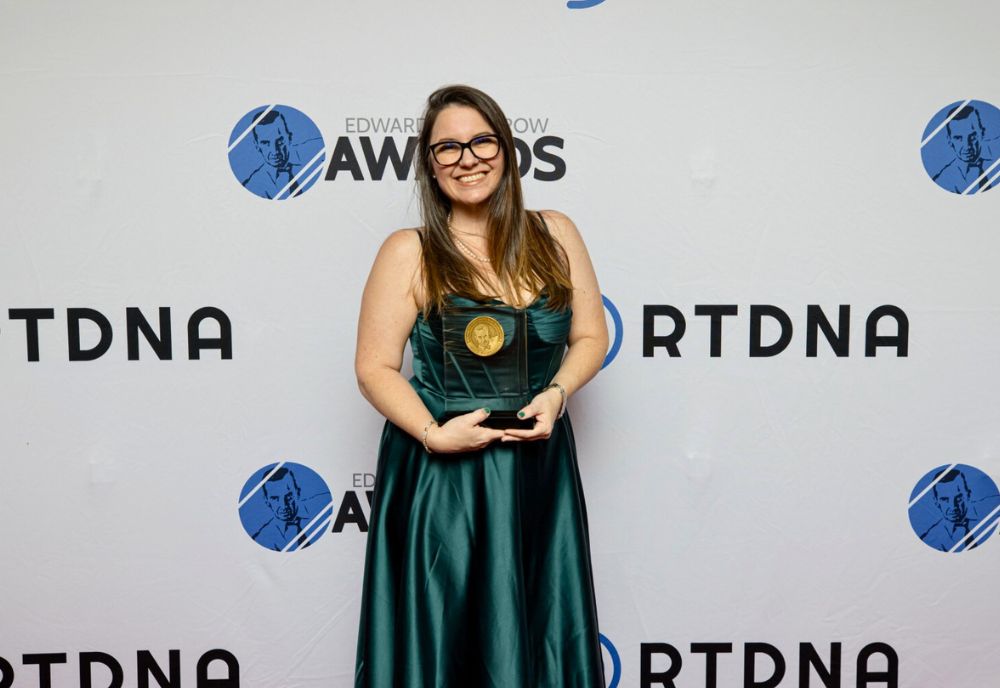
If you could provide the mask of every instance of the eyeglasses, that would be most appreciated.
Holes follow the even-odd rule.
[[[465,149],[469,149],[473,156],[480,160],[489,160],[497,156],[500,151],[499,137],[491,134],[478,136],[465,143],[461,143],[454,141],[445,141],[429,146],[433,159],[441,166],[450,166],[456,164],[460,161]]]

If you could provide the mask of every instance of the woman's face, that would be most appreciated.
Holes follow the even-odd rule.
[[[505,164],[502,148],[492,159],[481,160],[467,147],[461,151],[461,157],[454,165],[440,165],[431,155],[431,167],[439,186],[447,197],[454,203],[471,206],[475,206],[487,201],[500,184]],[[451,105],[439,112],[431,131],[430,146],[447,141],[463,144],[484,135],[495,135],[496,133],[479,112],[469,106]]]

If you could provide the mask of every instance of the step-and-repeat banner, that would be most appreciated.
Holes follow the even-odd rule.
[[[997,643],[1000,492],[1000,288],[1000,85],[995,34],[1000,6],[949,7],[923,2],[472,1],[430,0],[420,3],[3,2],[0,6],[0,86],[5,93],[0,142],[0,461],[0,688],[147,686],[301,688],[352,685],[364,551],[382,418],[359,396],[352,366],[360,293],[378,246],[392,230],[419,223],[412,168],[423,100],[438,85],[469,82],[495,96],[511,120],[528,207],[560,209],[575,220],[589,246],[605,297],[611,344],[602,373],[570,402],[586,493],[608,686],[986,688],[1000,685]]]

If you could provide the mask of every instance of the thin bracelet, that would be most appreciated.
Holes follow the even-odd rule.
[[[552,382],[541,391],[544,391],[554,388],[558,390],[561,396],[561,408],[556,418],[562,418],[566,410],[567,396],[566,391],[562,385],[556,382]]]
[[[427,438],[430,427],[434,425],[438,425],[437,420],[431,419],[424,426],[422,435],[421,440],[424,450],[429,454],[435,453],[429,448],[427,442]]]

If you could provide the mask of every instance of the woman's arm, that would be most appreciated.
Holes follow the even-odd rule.
[[[553,236],[563,246],[569,262],[570,276],[573,285],[571,325],[568,340],[568,350],[553,380],[564,388],[568,398],[594,377],[601,367],[608,348],[608,336],[602,299],[595,272],[585,245],[574,223],[565,214],[549,210],[541,212]],[[562,404],[562,394],[556,389],[549,389],[535,397],[530,404],[522,409],[525,418],[535,417],[537,423],[532,430],[508,430],[504,440],[529,439],[542,439],[548,437]]]
[[[388,237],[379,250],[364,289],[358,327],[355,369],[361,394],[387,419],[417,439],[422,439],[425,427],[432,416],[419,396],[400,372],[406,341],[412,329],[419,309],[417,296],[420,292],[419,267],[421,254],[419,237],[413,230],[399,230]],[[486,428],[477,425],[487,416],[481,410],[452,419],[441,428],[434,427],[427,435],[427,445],[435,452],[453,452],[479,448],[502,436],[503,431]]]
[[[412,230],[399,230],[385,240],[376,257],[364,289],[358,325],[355,369],[361,394],[387,419],[418,439],[422,434],[424,425],[431,416],[423,402],[400,372],[405,344],[419,312],[414,297],[420,253],[419,236]]]

